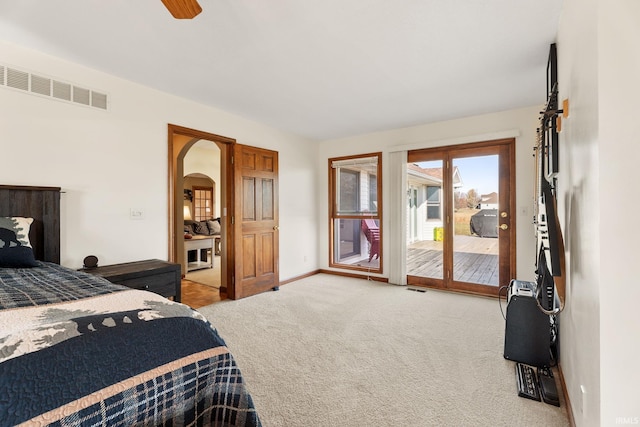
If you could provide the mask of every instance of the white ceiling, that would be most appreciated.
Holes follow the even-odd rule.
[[[545,103],[546,67],[549,45],[555,41],[562,0],[199,0],[204,11],[193,20],[175,20],[158,0],[0,0],[0,39],[26,46],[279,128],[316,140],[335,138]]]

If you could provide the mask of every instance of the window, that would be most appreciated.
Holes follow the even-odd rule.
[[[426,199],[427,203],[427,220],[441,220],[441,188],[437,186],[427,186],[426,191],[427,191],[427,195]]]
[[[213,192],[211,188],[201,187],[194,187],[193,190],[194,198],[193,202],[194,210],[194,221],[201,221],[213,218]]]
[[[330,211],[330,266],[334,267],[381,272],[381,204],[379,192],[381,181],[381,153],[353,156],[329,159]]]
[[[378,210],[377,209],[377,175],[370,175],[369,178],[369,190],[370,194],[369,201],[369,210],[373,212]]]
[[[340,214],[357,214],[360,210],[360,172],[343,168],[339,168],[339,186],[338,190],[339,198],[338,208]]]

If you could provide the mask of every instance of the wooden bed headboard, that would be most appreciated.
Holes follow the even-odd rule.
[[[0,185],[0,216],[13,216],[30,217],[34,219],[30,229],[29,238],[33,248],[35,259],[60,264],[60,187],[45,187],[23,186]]]

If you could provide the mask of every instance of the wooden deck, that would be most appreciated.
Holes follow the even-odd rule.
[[[472,236],[454,236],[454,280],[495,286],[499,285],[498,270],[498,238],[483,238]],[[421,241],[409,245],[407,249],[407,274],[417,276],[433,278],[443,278],[443,243],[434,241]]]
[[[499,285],[498,268],[498,239],[460,235],[454,237],[454,280],[458,281],[495,286]],[[441,279],[443,275],[443,242],[431,241],[420,241],[407,246],[407,275]],[[344,264],[375,269],[379,267],[379,259],[373,258],[370,263],[366,257],[362,259],[356,259],[344,262]]]

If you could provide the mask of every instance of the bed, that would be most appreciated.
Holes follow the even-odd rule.
[[[0,186],[0,425],[92,426],[171,425],[260,426],[260,420],[241,374],[224,341],[209,322],[195,310],[152,293],[112,284],[103,278],[60,266],[59,188],[49,187]]]

